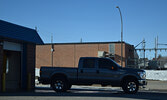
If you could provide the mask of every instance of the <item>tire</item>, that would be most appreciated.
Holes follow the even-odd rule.
[[[59,92],[65,92],[66,91],[68,86],[67,81],[63,78],[57,78],[53,79],[53,80],[51,84],[51,88],[52,87],[54,91]]]
[[[138,82],[136,80],[130,79],[132,80],[125,80],[122,86],[122,88],[124,91],[124,92],[129,94],[133,94],[137,93],[137,92],[139,88]]]
[[[101,84],[101,87],[106,87],[108,85],[105,84]]]

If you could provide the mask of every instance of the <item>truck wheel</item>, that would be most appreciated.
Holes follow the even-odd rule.
[[[139,86],[137,81],[135,80],[128,80],[124,81],[124,82],[122,86],[122,90],[123,89],[125,93],[134,94],[138,91]]]
[[[61,78],[57,78],[53,80],[51,84],[51,86],[53,89],[54,90],[57,92],[65,92],[67,89],[67,83],[65,79]]]

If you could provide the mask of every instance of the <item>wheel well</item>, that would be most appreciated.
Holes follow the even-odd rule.
[[[122,79],[121,84],[121,85],[127,80],[136,80],[134,81],[138,82],[138,79],[134,76],[128,75],[130,76],[126,76]]]
[[[53,75],[52,75],[51,79],[52,81],[55,77],[58,78],[62,78],[66,80],[67,80],[67,76],[65,74],[57,73]]]

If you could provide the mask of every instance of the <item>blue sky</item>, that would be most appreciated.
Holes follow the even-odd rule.
[[[0,0],[0,19],[3,20],[24,26],[35,29],[33,28],[38,27],[38,32],[41,37],[45,43],[51,42],[51,34],[53,34],[53,42],[58,43],[79,42],[82,37],[83,42],[97,42],[116,41],[120,41],[121,31],[121,25],[119,12],[116,6],[119,6],[121,10],[123,18],[123,33],[124,41],[135,46],[145,38],[146,42],[146,48],[154,48],[154,43],[155,37],[158,36],[159,38],[159,43],[167,43],[167,0]],[[155,56],[148,52],[147,56],[151,58]],[[167,55],[167,52],[158,52],[165,55]],[[167,46],[158,46],[161,47],[167,47]],[[137,47],[141,49],[141,46]]]

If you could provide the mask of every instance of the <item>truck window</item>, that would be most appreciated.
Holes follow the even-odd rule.
[[[83,64],[83,68],[95,68],[95,59],[84,59]]]
[[[111,68],[113,65],[112,61],[107,59],[99,59],[99,68],[107,69],[111,69]]]

